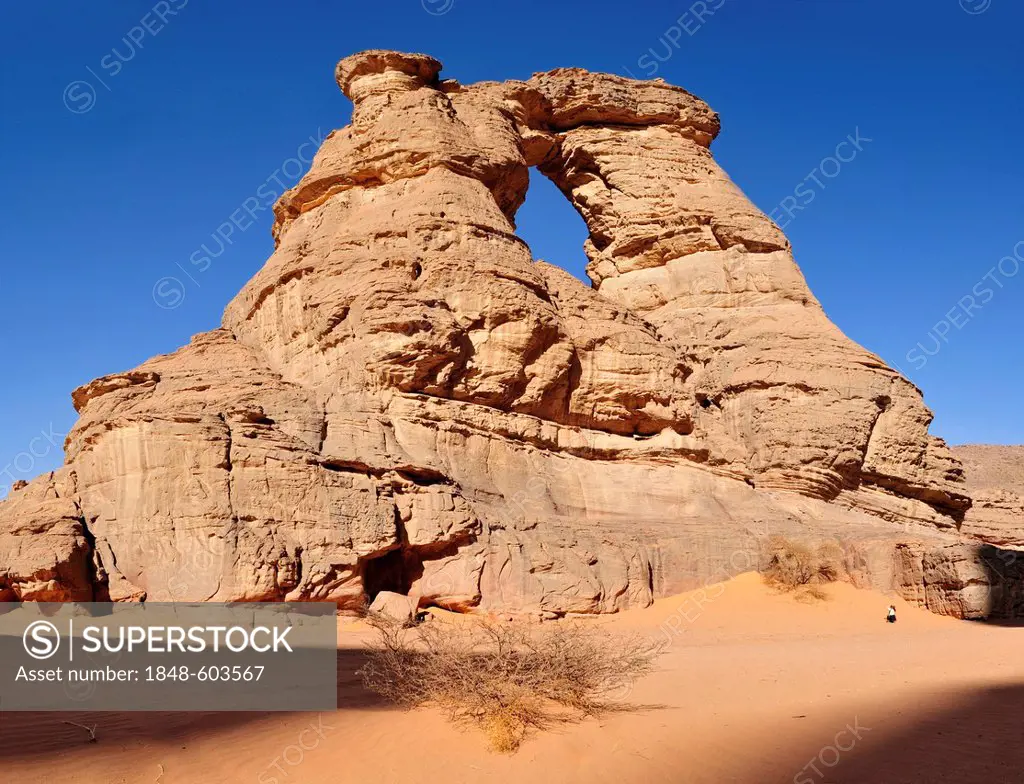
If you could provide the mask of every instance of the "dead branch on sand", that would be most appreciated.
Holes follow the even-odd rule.
[[[87,742],[93,743],[97,742],[96,731],[98,725],[94,725],[91,727],[71,721],[64,721],[61,723],[82,729],[89,733],[89,741]]]

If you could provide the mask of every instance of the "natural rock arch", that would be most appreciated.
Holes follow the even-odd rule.
[[[428,56],[371,50],[340,61],[337,82],[354,103],[351,125],[329,134],[306,176],[275,205],[275,253],[226,309],[223,327],[133,371],[100,379],[74,393],[80,420],[67,440],[67,466],[0,505],[0,533],[10,553],[0,590],[15,598],[312,599],[357,606],[365,599],[365,578],[400,581],[428,601],[462,610],[474,606],[557,613],[614,611],[758,563],[758,539],[770,530],[810,538],[841,536],[859,580],[899,587],[923,552],[945,545],[969,505],[958,462],[927,430],[931,417],[915,387],[832,326],[808,289],[782,232],[733,185],[708,151],[720,121],[706,103],[677,87],[566,68],[526,80],[468,85],[439,79],[440,63]],[[592,288],[534,258],[511,223],[525,196],[531,165],[555,181],[587,222]],[[891,522],[918,526],[910,539]]]

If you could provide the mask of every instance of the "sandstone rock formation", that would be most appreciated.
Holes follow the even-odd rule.
[[[387,590],[414,595],[425,605],[547,613],[608,612],[649,603],[652,597],[757,566],[761,541],[770,533],[844,542],[851,579],[898,590],[955,614],[961,587],[948,580],[925,597],[924,558],[953,544],[970,502],[959,461],[927,430],[932,417],[914,386],[832,325],[808,289],[782,232],[733,185],[708,151],[720,122],[708,105],[678,87],[562,68],[521,81],[467,85],[439,78],[440,62],[425,56],[371,50],[340,61],[336,80],[354,105],[351,124],[328,135],[308,174],[276,204],[275,253],[227,308],[222,327],[130,372],[101,378],[73,393],[80,420],[66,441],[66,467],[19,490],[0,507],[0,599],[326,600],[351,609]],[[534,257],[515,231],[514,214],[525,198],[530,166],[551,177],[588,223],[591,288]]]
[[[973,504],[963,523],[959,542],[934,548],[906,545],[899,548],[898,557],[905,596],[916,598],[935,612],[970,618],[1024,616],[1024,464],[1024,446],[972,446],[954,447],[954,455],[963,462]]]
[[[970,446],[954,447],[954,454],[965,466],[968,491],[974,500],[962,528],[963,533],[971,537],[1000,546],[1024,547],[1024,446]]]

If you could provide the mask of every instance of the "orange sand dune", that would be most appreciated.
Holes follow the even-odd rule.
[[[452,726],[432,710],[396,711],[363,690],[355,674],[368,633],[359,623],[339,626],[339,712],[326,714],[5,714],[0,732],[0,781],[192,784],[198,782],[317,783],[352,782],[705,782],[810,782],[888,784],[903,782],[1024,782],[1024,731],[1016,717],[1024,700],[1024,629],[967,623],[930,615],[897,599],[843,585],[829,586],[829,601],[809,605],[767,589],[756,575],[743,575],[728,582],[660,601],[646,610],[578,621],[665,638],[670,644],[657,672],[624,690],[625,699],[638,709],[532,736],[512,757],[489,753],[480,734]],[[60,723],[66,719],[97,725],[98,744],[87,744],[83,730]],[[888,604],[898,606],[898,624],[883,622]]]

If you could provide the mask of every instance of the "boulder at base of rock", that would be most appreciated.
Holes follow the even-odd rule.
[[[374,599],[369,608],[369,613],[380,615],[405,623],[412,623],[415,619],[419,603],[416,598],[388,591],[382,591]]]

